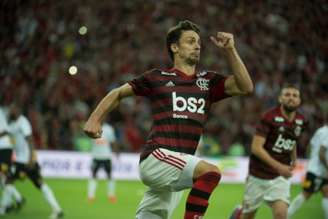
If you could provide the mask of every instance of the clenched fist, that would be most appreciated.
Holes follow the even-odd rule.
[[[84,128],[83,130],[89,137],[94,138],[100,138],[102,134],[101,123],[98,122],[94,120],[89,118],[85,125],[84,124]]]
[[[224,32],[217,32],[217,33],[216,37],[212,36],[210,38],[214,44],[220,48],[225,49],[233,49],[234,47],[234,39],[233,34]]]

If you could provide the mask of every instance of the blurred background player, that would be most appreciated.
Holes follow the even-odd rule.
[[[31,124],[25,116],[21,114],[21,108],[14,104],[10,105],[9,118],[9,130],[13,137],[15,142],[14,149],[16,157],[14,164],[14,170],[12,174],[12,180],[25,178],[23,177],[27,176],[37,188],[41,190],[44,197],[52,209],[52,213],[50,216],[51,219],[55,219],[59,218],[63,216],[63,212],[56,199],[51,189],[43,180],[40,171],[40,167],[36,160],[35,151],[34,153],[32,138],[32,131]]]
[[[116,139],[114,129],[110,124],[104,123],[102,126],[102,137],[98,138],[92,140],[92,150],[91,154],[93,159],[91,167],[92,177],[88,183],[88,199],[90,202],[94,201],[95,197],[96,190],[97,184],[96,180],[98,171],[103,168],[106,173],[108,181],[107,189],[107,193],[108,201],[112,202],[112,203],[116,202],[115,187],[115,182],[111,175],[112,171],[112,163],[111,159],[112,153],[112,148],[116,150]]]
[[[20,194],[14,186],[10,181],[10,171],[12,162],[13,142],[12,138],[10,137],[8,128],[7,117],[4,107],[0,107],[0,177],[1,183],[0,187],[3,189],[0,204],[0,216],[8,212],[15,207],[18,209],[21,207],[24,202],[24,200]]]
[[[286,219],[290,195],[290,182],[288,178],[292,177],[292,172],[295,166],[297,155],[296,151],[299,139],[307,123],[303,115],[296,111],[301,103],[300,90],[291,85],[286,85],[281,91],[279,98],[280,105],[266,112],[262,117],[259,124],[256,128],[256,132],[253,138],[251,146],[251,154],[249,164],[249,174],[246,181],[244,198],[242,207],[237,207],[231,215],[230,219],[254,219],[257,210],[263,201],[267,202],[271,208],[274,219]]]
[[[288,209],[288,219],[300,208],[302,204],[312,196],[312,194],[317,192],[321,190],[323,196],[322,203],[322,207],[324,211],[325,219],[328,219],[328,125],[324,125],[316,131],[312,138],[310,142],[311,148],[311,154],[307,169],[305,181],[303,183],[303,192],[297,195],[295,199],[291,203]]]

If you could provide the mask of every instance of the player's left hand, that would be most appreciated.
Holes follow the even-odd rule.
[[[217,34],[214,38],[214,36],[211,36],[210,38],[215,45],[220,48],[225,49],[233,49],[234,47],[234,39],[233,34],[224,32],[217,32]]]

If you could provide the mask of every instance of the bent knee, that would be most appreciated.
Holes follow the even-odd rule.
[[[220,175],[221,175],[221,171],[220,170],[217,166],[210,164],[209,171],[207,172],[214,172]]]
[[[215,166],[210,164],[208,168],[201,177],[205,178],[207,181],[212,182],[217,184],[217,182],[218,184],[221,178],[221,174],[219,168]]]
[[[194,179],[196,179],[201,176],[208,173],[212,173],[214,175],[218,175],[216,176],[221,177],[221,173],[218,167],[212,164],[205,161],[200,161],[196,168],[194,172]]]

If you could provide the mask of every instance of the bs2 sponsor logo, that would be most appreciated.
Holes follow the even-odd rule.
[[[283,138],[283,137],[280,133],[274,145],[273,150],[277,152],[282,152],[282,149],[291,151],[296,144],[296,141],[295,140],[287,139]]]
[[[203,114],[205,113],[204,109],[205,107],[205,103],[206,103],[204,98],[200,98],[198,99],[194,97],[185,98],[181,96],[178,96],[176,92],[174,92],[172,93],[173,111],[178,112],[183,112],[187,110],[188,112],[195,113]]]

